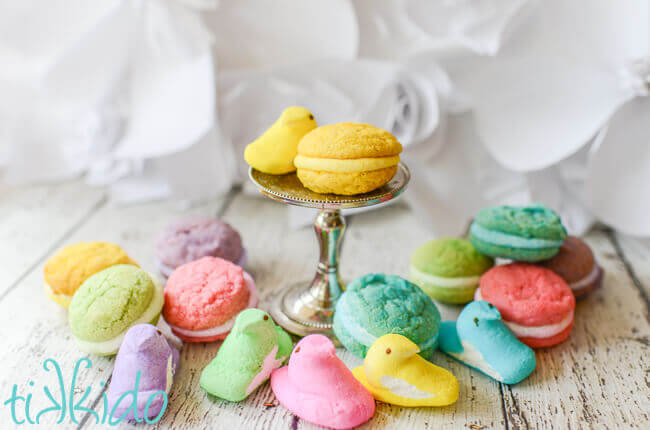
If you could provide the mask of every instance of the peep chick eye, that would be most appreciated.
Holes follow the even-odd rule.
[[[386,354],[390,354],[391,353],[391,349],[389,348],[386,349]]]
[[[294,353],[298,353],[300,351],[300,347],[297,347],[294,351]]]
[[[268,315],[264,315],[263,318],[264,320],[268,320],[269,319]]]
[[[494,308],[494,305],[490,303],[488,303],[489,308]]]
[[[314,118],[314,116],[310,114],[309,117],[310,120],[313,120]]]
[[[478,327],[479,326],[478,322],[479,324],[479,320],[478,318],[474,318],[474,320],[473,320],[476,326]]]

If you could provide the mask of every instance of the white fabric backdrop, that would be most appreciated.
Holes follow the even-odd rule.
[[[234,183],[245,182],[242,148],[273,122],[284,107],[296,103],[312,109],[320,125],[344,120],[368,122],[392,131],[405,146],[404,159],[413,171],[413,182],[405,196],[436,234],[459,234],[478,207],[507,202],[545,201],[560,212],[572,233],[581,233],[598,219],[630,235],[650,236],[650,98],[650,14],[647,1],[573,0],[443,0],[313,0],[307,3],[297,0],[111,0],[100,2],[77,0],[0,0],[0,161],[2,180],[12,183],[58,180],[82,174],[93,184],[111,184],[112,200],[120,204],[169,197],[187,205],[225,191]],[[289,219],[299,226],[311,217],[293,211]]]

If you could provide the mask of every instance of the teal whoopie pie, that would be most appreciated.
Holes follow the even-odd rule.
[[[502,206],[486,208],[480,210],[470,228],[470,241],[480,253],[494,257],[498,257],[510,259],[517,261],[536,262],[548,259],[557,254],[567,235],[566,229],[562,224],[560,217],[551,209],[541,204],[535,204],[528,206]]]
[[[440,326],[440,314],[434,302],[417,286],[398,276],[381,274],[369,274],[358,278],[350,283],[337,302],[333,325],[334,333],[342,344],[350,351],[363,359],[369,348],[377,338],[390,333],[402,334],[420,347],[420,355],[429,360],[438,346],[438,333]]]
[[[443,303],[462,304],[472,301],[481,275],[494,265],[494,259],[479,253],[469,240],[458,238],[441,238],[421,244],[412,254],[411,259],[409,279],[423,290],[430,297]]]

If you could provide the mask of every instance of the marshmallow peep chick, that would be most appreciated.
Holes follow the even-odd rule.
[[[501,315],[496,307],[485,301],[473,301],[462,310],[456,322],[450,321],[443,321],[440,332],[440,349],[447,354],[459,361],[478,370],[496,380],[508,384],[516,384],[530,375],[536,367],[536,360],[534,351],[519,340],[501,320]]]
[[[369,349],[363,364],[353,370],[355,376],[373,395],[376,399],[386,403],[408,407],[429,406],[444,406],[452,404],[456,401],[459,395],[459,385],[457,380],[451,372],[429,362],[418,355],[420,351],[417,345],[404,336],[396,334],[387,334],[377,339]]]
[[[372,396],[354,376],[346,366],[336,355],[336,351],[332,341],[323,335],[313,334],[305,337],[298,342],[290,357],[288,365],[273,371],[271,378],[271,387],[278,401],[294,414],[306,421],[325,427],[337,429],[347,429],[354,428],[369,420],[375,412],[375,402]]]
[[[294,160],[297,154],[298,143],[304,135],[317,127],[313,114],[304,107],[293,106],[285,109],[275,123],[259,137],[245,148],[244,157],[247,163],[254,168],[265,173],[279,175],[295,171]]]
[[[230,401],[237,402],[243,400],[270,377],[272,371],[281,366],[289,355],[293,345],[290,337],[283,329],[276,325],[267,313],[258,309],[250,308],[243,311],[237,316],[234,327],[221,346],[216,356],[206,367],[201,374],[200,383],[201,387],[210,394]]]
[[[168,340],[158,328],[150,324],[139,324],[132,327],[127,331],[118,353],[107,394],[108,407],[113,419],[118,420],[122,418],[140,422],[144,419],[153,419],[163,414],[168,402],[166,395],[170,390],[179,360],[179,352]],[[132,402],[134,386],[137,390],[137,403]]]

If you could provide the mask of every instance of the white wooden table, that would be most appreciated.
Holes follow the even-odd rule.
[[[537,351],[538,367],[531,377],[515,386],[502,385],[438,353],[434,362],[452,371],[459,380],[461,392],[457,404],[443,408],[402,408],[379,403],[375,416],[363,428],[488,428],[492,429],[537,428],[650,428],[650,363],[648,356],[650,341],[650,259],[618,234],[602,229],[590,233],[586,238],[606,272],[604,288],[577,305],[575,327],[568,341],[551,349]],[[151,242],[157,230],[181,213],[170,201],[120,208],[110,206],[104,189],[90,188],[79,182],[0,190],[0,429],[28,427],[13,424],[10,407],[3,404],[11,396],[14,383],[20,396],[31,394],[31,418],[50,404],[42,389],[47,385],[58,399],[58,379],[53,371],[44,371],[43,361],[49,357],[60,363],[67,396],[75,362],[86,355],[77,350],[69,332],[65,310],[47,299],[42,290],[42,268],[47,258],[64,245],[84,240],[104,240],[118,243],[145,268],[155,271]],[[235,191],[222,198],[194,208],[188,212],[221,216],[240,230],[249,253],[249,268],[257,283],[263,308],[267,296],[275,289],[313,275],[317,249],[311,229],[289,230],[284,205]],[[219,343],[185,345],[165,416],[156,426],[163,428],[308,429],[316,427],[297,418],[280,406],[264,406],[277,403],[267,383],[242,403],[231,403],[208,397],[197,384],[203,367],[216,355]],[[407,275],[409,252],[432,235],[403,203],[349,218],[342,254],[342,274],[348,280],[369,272],[383,272]],[[101,413],[104,393],[115,359],[92,356],[92,368],[80,370],[74,389],[77,403],[87,386],[92,390],[83,404]],[[95,423],[93,416],[76,412],[78,424],[72,421],[68,412],[62,424],[55,424],[61,414],[54,412],[41,415],[40,425],[46,428],[96,428],[109,426]],[[359,364],[359,360],[340,348],[339,355],[350,366]],[[459,308],[440,306],[444,319],[454,318]],[[17,419],[24,419],[24,403],[19,401]]]

